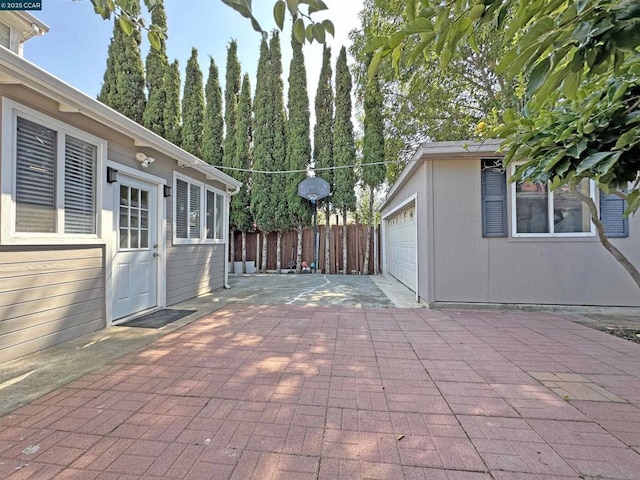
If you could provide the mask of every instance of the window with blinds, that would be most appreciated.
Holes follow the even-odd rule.
[[[97,234],[96,178],[98,155],[98,143],[91,143],[71,135],[61,128],[51,128],[18,115],[16,119],[15,146],[15,233],[35,233],[68,235],[72,234],[93,235]]]
[[[96,233],[95,195],[96,185],[95,177],[97,154],[96,146],[67,135],[65,141],[65,233],[88,234]]]
[[[206,239],[214,239],[216,231],[216,224],[215,220],[216,216],[216,193],[210,190],[207,190],[206,195],[206,211],[207,215],[206,222]]]
[[[175,227],[176,237],[182,239],[188,238],[188,201],[187,203],[188,196],[189,184],[183,180],[177,179],[176,184],[175,220]]]
[[[25,119],[17,117],[16,147],[16,232],[29,232],[56,233],[56,172],[57,132]]]
[[[216,193],[215,196],[215,239],[219,240],[223,239],[223,231],[224,212],[223,208],[224,206],[224,202],[223,195]]]
[[[223,239],[224,225],[224,196],[202,183],[193,182],[181,175],[176,175],[175,182],[175,188],[174,241],[178,243],[213,243]]]
[[[199,186],[191,184],[190,186],[189,199],[189,238],[196,239],[201,237],[200,227],[201,189]]]

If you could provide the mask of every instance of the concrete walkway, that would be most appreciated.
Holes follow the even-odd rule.
[[[125,480],[132,479],[390,479],[507,480],[598,479],[637,480],[640,476],[640,346],[572,322],[564,314],[433,311],[425,309],[390,309],[237,304],[228,305],[29,404],[0,419],[0,478]]]

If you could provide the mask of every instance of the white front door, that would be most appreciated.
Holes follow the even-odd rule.
[[[387,260],[386,258],[387,271],[397,279],[415,292],[416,288],[417,255],[416,234],[417,223],[415,213],[415,206],[412,202],[410,205],[391,217],[387,221]]]
[[[157,185],[119,174],[119,194],[116,202],[117,242],[113,263],[113,316],[114,320],[157,306],[158,302],[158,253],[157,224],[158,220],[157,203]]]

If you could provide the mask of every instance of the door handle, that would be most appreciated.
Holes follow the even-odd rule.
[[[151,255],[153,255],[153,257],[157,257],[161,254],[155,252]]]

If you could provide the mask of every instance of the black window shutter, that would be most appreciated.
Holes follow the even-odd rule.
[[[607,194],[600,190],[600,219],[605,227],[606,236],[610,238],[623,238],[629,236],[629,226],[628,219],[623,215],[627,205],[625,200],[613,194]]]
[[[504,237],[508,236],[507,218],[507,196],[506,173],[499,161],[493,159],[483,160],[481,162],[481,186],[482,208],[482,233],[483,237]]]

